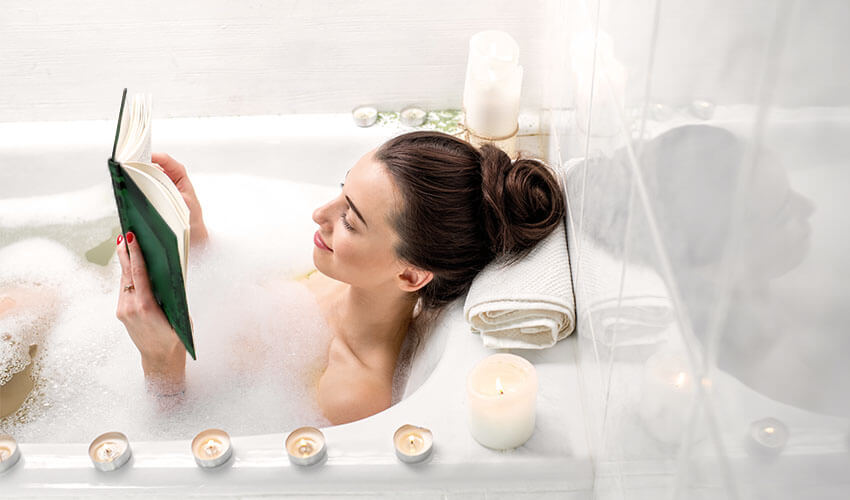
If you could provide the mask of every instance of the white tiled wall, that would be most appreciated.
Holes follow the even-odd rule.
[[[524,106],[539,108],[543,45],[538,31],[544,22],[542,3],[432,0],[426,3],[383,0],[257,0],[121,1],[98,0],[81,2],[7,0],[0,6],[0,122],[113,119],[121,87],[146,90],[155,94],[155,117],[287,114],[291,113],[346,112],[363,103],[376,103],[380,109],[395,110],[412,103],[435,108],[460,108],[470,35],[484,29],[502,29],[512,34],[522,46],[521,59],[525,69]]]
[[[597,498],[840,498],[850,491],[845,471],[850,467],[850,405],[848,386],[846,320],[848,231],[846,193],[850,193],[847,164],[850,129],[850,69],[837,63],[850,43],[850,6],[847,2],[606,0],[568,0],[551,5],[550,44],[554,47],[545,99],[551,105],[552,157],[568,170],[570,244],[578,305],[578,336],[583,393],[595,463]],[[589,29],[598,43],[592,94],[582,89],[571,60],[574,36]],[[751,423],[768,416],[782,421],[772,431],[788,430],[788,440],[778,456],[764,457],[748,441]],[[613,57],[626,68],[624,106],[611,106],[621,80],[613,76],[600,44],[606,32],[614,42]],[[690,110],[693,100],[705,100],[716,106],[707,121]],[[585,114],[575,112],[584,105],[600,111]]]

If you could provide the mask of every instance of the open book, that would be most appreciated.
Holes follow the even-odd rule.
[[[149,95],[135,95],[131,103],[127,103],[127,90],[124,88],[113,150],[108,164],[123,235],[131,231],[136,235],[145,260],[153,294],[180,339],[194,360],[195,354],[185,286],[190,233],[189,210],[179,191],[169,177],[151,161],[151,99]]]

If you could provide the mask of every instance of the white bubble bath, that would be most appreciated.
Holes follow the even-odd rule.
[[[311,293],[296,278],[312,269],[312,210],[337,194],[339,182],[359,157],[398,131],[390,128],[357,129],[346,114],[266,117],[155,120],[153,150],[166,152],[187,165],[211,234],[207,249],[191,253],[186,289],[194,326],[197,361],[188,360],[185,400],[167,409],[145,391],[139,355],[116,313],[121,272],[114,246],[119,227],[106,164],[113,122],[0,124],[0,332],[0,383],[9,385],[26,373],[33,384],[19,408],[0,418],[0,432],[16,439],[23,459],[0,477],[0,489],[12,496],[130,494],[152,488],[161,496],[344,495],[377,496],[405,491],[441,496],[443,491],[582,495],[592,490],[593,477],[578,386],[574,344],[570,339],[542,352],[518,352],[535,365],[539,380],[535,432],[525,446],[501,453],[476,444],[467,428],[466,378],[473,366],[490,353],[464,322],[461,301],[451,305],[424,330],[417,348],[410,342],[395,377],[393,406],[377,415],[345,425],[330,426],[316,404],[316,384],[326,364],[330,334]],[[110,430],[126,434],[134,457],[118,471],[104,473],[93,468],[86,450],[95,437]],[[302,425],[321,428],[327,443],[327,459],[308,468],[291,464],[283,444],[288,434]],[[197,467],[189,445],[198,431],[220,428],[231,434],[233,457],[217,470]],[[434,451],[425,463],[411,466],[396,459],[392,434],[405,423],[428,428],[433,432]]]

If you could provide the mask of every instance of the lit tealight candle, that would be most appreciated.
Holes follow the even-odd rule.
[[[401,110],[400,115],[400,122],[406,126],[415,127],[422,125],[425,121],[427,114],[425,110],[416,106],[410,106]]]
[[[656,121],[661,122],[666,121],[672,118],[674,114],[674,110],[669,106],[659,103],[651,105],[650,109],[651,115]]]
[[[285,441],[285,445],[291,462],[298,465],[313,465],[325,458],[326,454],[325,438],[320,430],[313,427],[308,426],[299,428],[291,432]]]
[[[757,420],[751,423],[749,432],[747,438],[747,448],[752,454],[762,456],[775,456],[779,454],[787,443],[789,434],[787,426],[777,419],[768,417],[763,419]]]
[[[89,454],[95,468],[102,471],[110,471],[118,469],[128,462],[132,454],[127,437],[123,433],[117,432],[107,432],[95,438],[92,442],[89,448]]]
[[[227,462],[232,454],[232,448],[229,434],[220,429],[207,429],[197,434],[191,444],[192,453],[198,466],[208,468],[219,466]]]
[[[0,435],[0,472],[3,472],[13,467],[17,463],[20,458],[20,452],[15,439],[9,435]]]
[[[398,459],[406,463],[417,463],[426,460],[430,455],[433,448],[433,437],[430,429],[409,425],[403,425],[394,433],[393,440]]]
[[[715,110],[715,104],[708,101],[702,100],[694,100],[691,104],[690,109],[693,114],[697,117],[703,120],[708,120],[712,118]]]
[[[530,438],[534,430],[536,410],[536,398],[538,386],[537,374],[532,364],[523,358],[512,354],[500,353],[487,357],[474,367],[467,380],[467,392],[469,424],[470,431],[475,440],[487,447],[500,450],[514,448],[522,445]]]
[[[361,106],[354,109],[352,112],[353,119],[356,125],[360,127],[369,127],[375,124],[378,112],[376,108],[369,106]]]

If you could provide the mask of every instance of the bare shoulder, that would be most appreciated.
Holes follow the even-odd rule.
[[[323,414],[335,425],[354,421],[370,416],[391,406],[392,388],[392,380],[382,373],[363,364],[345,344],[335,338],[331,343],[329,351],[328,366],[321,378],[319,384],[318,402]]]

